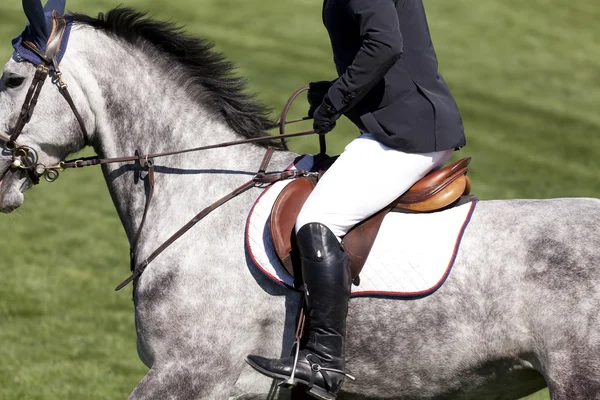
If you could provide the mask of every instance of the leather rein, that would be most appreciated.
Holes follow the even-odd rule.
[[[31,119],[42,88],[48,76],[52,76],[54,83],[71,108],[81,128],[85,144],[89,144],[89,136],[84,123],[71,97],[58,66],[57,57],[67,25],[63,16],[55,12],[52,17],[53,26],[45,55],[32,42],[23,42],[26,47],[37,54],[44,61],[36,67],[36,71],[22,107],[15,127],[10,135],[0,131],[0,140],[5,141],[4,148],[11,153],[13,160],[10,168],[25,170],[33,184],[37,185],[42,177],[49,182],[53,182],[59,177],[59,173],[67,169],[115,163],[136,162],[147,172],[149,190],[141,221],[130,248],[131,275],[115,288],[117,292],[139,277],[153,260],[200,221],[222,205],[252,188],[271,184],[283,180],[311,174],[308,170],[288,170],[280,172],[266,172],[272,156],[274,152],[274,148],[268,148],[257,172],[252,179],[204,209],[170,237],[144,260],[138,263],[135,251],[146,221],[146,218],[152,202],[155,184],[155,172],[153,160],[157,158],[237,145],[277,140],[272,136],[254,138],[227,142],[184,150],[142,155],[139,151],[133,156],[112,158],[88,157],[61,162],[53,166],[46,166],[38,162],[38,153],[31,147],[19,144],[17,140]],[[315,134],[314,130],[285,134],[285,125],[311,119],[307,117],[286,121],[287,114],[296,98],[309,88],[302,88],[294,92],[284,107],[279,124],[280,134],[277,138],[285,144],[284,139]],[[325,154],[326,150],[324,136],[320,135],[321,154]]]

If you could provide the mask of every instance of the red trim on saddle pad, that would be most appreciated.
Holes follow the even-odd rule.
[[[249,213],[247,220],[245,232],[245,243],[246,249],[254,264],[261,272],[274,282],[282,286],[295,290],[294,288],[270,273],[262,267],[260,263],[257,260],[254,254],[250,245],[250,236],[249,231],[250,221],[255,209],[264,195],[274,186],[272,184],[264,190],[257,199]],[[296,164],[306,157],[304,155],[299,158],[284,171],[288,171],[294,168]]]
[[[461,241],[465,231],[470,221],[478,200],[473,200],[471,204],[469,211],[462,226],[459,234],[456,240],[452,256],[447,267],[445,272],[439,281],[435,285],[428,289],[417,292],[396,292],[372,291],[356,292],[352,293],[352,297],[387,297],[410,298],[426,297],[426,296],[430,295],[439,289],[447,279],[451,271],[457,256]]]

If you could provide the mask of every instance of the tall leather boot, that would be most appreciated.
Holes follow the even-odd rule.
[[[305,294],[309,332],[308,341],[304,349],[300,350],[294,374],[294,381],[306,386],[309,394],[317,399],[328,400],[335,399],[345,378],[345,351],[346,321],[351,285],[350,258],[340,245],[336,237],[324,224],[312,223],[301,228],[297,236]],[[247,358],[248,364],[263,374],[276,379],[289,379],[294,368],[295,356],[279,359],[269,359],[251,354]]]

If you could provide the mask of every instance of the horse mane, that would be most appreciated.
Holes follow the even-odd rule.
[[[190,36],[184,33],[183,28],[171,22],[154,20],[145,13],[130,8],[118,7],[105,14],[101,13],[95,18],[81,14],[73,14],[74,23],[82,23],[104,31],[108,34],[121,39],[144,51],[148,51],[148,43],[168,58],[178,63],[185,71],[182,87],[186,87],[198,102],[223,118],[233,131],[245,138],[268,137],[267,131],[277,125],[269,116],[271,110],[264,105],[256,101],[255,96],[246,92],[246,80],[233,74],[237,67],[221,53],[214,50],[214,43],[202,38]],[[281,140],[262,142],[262,145],[283,148]]]

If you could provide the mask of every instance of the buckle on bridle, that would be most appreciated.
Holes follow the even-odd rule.
[[[60,90],[64,91],[68,89],[68,85],[65,82],[62,77],[62,73],[57,69],[55,69],[54,78],[53,76],[52,83],[58,86]]]

